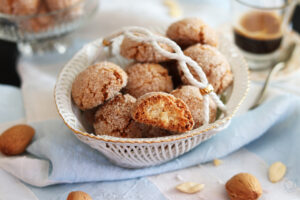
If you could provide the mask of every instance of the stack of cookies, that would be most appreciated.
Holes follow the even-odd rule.
[[[92,112],[93,116],[90,122],[93,126],[95,134],[129,138],[140,138],[157,137],[183,133],[198,128],[204,124],[203,101],[203,96],[198,88],[191,85],[177,66],[177,61],[171,60],[157,52],[150,43],[144,42],[136,42],[125,36],[120,47],[120,54],[125,58],[134,60],[135,61],[127,66],[120,66],[110,62],[100,62],[88,67],[76,77],[72,87],[72,97],[75,104],[84,112]],[[214,87],[214,91],[218,94],[221,94],[232,84],[233,78],[230,65],[226,59],[217,49],[218,43],[217,35],[214,30],[207,25],[202,20],[195,18],[188,18],[176,22],[170,25],[166,33],[166,36],[177,43],[182,49],[185,55],[190,57],[201,66],[210,84]],[[217,107],[214,101],[210,100],[210,123],[216,120]],[[174,50],[165,44],[158,44],[165,50],[171,52]],[[199,78],[193,69],[188,66],[192,74],[198,81]]]
[[[78,13],[81,9],[79,4],[81,0],[0,0],[0,13],[11,15],[20,16],[31,16],[27,19],[21,20],[21,25],[24,30],[35,32],[39,32],[47,29],[52,26],[56,21],[60,21],[64,18],[71,16],[74,16],[74,13]],[[57,10],[63,10],[62,15],[57,15]],[[68,10],[64,10],[68,8],[72,8]],[[47,14],[52,13],[54,14]]]

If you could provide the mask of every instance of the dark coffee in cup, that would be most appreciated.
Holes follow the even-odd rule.
[[[277,14],[273,12],[256,11],[252,11],[243,15],[239,20],[237,24],[234,28],[234,33],[235,43],[244,51],[256,54],[267,54],[273,52],[279,48],[282,40],[281,18]]]

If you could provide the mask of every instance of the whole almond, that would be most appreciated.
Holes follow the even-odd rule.
[[[284,176],[286,172],[286,166],[281,162],[276,162],[272,164],[269,169],[269,180],[274,183],[275,183],[281,180]]]
[[[10,156],[22,154],[24,152],[31,141],[35,133],[35,130],[30,126],[23,124],[19,125],[16,125],[4,131],[0,137],[0,149],[3,154]]]
[[[257,200],[262,194],[262,189],[260,184],[258,180],[255,176],[252,175],[247,173],[239,173],[231,178],[226,184],[225,186],[228,194],[231,200]]]
[[[82,191],[74,191],[70,193],[69,194],[67,198],[67,200],[92,200],[92,199],[90,195]]]

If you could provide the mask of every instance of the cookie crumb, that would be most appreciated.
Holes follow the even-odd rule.
[[[176,174],[175,178],[180,181],[183,181],[184,180],[182,176],[178,174]]]

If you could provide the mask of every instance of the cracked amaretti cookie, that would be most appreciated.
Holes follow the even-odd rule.
[[[194,128],[197,128],[204,124],[204,116],[203,109],[204,111],[203,102],[203,97],[198,87],[190,86],[186,85],[188,86],[182,86],[182,87],[171,92],[172,95],[178,98],[179,98],[185,102],[189,108],[193,117],[194,123],[195,123]],[[210,99],[210,105],[209,103],[210,113],[210,122],[211,122],[215,121],[216,117],[217,106],[216,106],[215,102]]]
[[[146,42],[138,42],[131,39],[125,36],[125,37],[122,42],[120,49],[120,54],[126,58],[131,59],[133,59],[139,62],[149,62],[156,63],[170,60],[170,59],[162,55],[154,49],[154,48],[150,43]],[[173,52],[172,48],[165,44],[161,43],[158,44],[164,49],[170,52]]]
[[[101,104],[105,101],[115,96],[127,83],[127,75],[124,70],[123,70],[118,66],[112,63],[108,62],[101,62],[90,66],[79,74],[74,81],[72,87],[72,96],[75,103],[81,110],[85,110],[93,108]]]
[[[171,131],[178,132],[182,133],[187,131],[192,130],[194,123],[191,113],[187,106],[181,99],[177,98],[172,95],[166,93],[160,92],[152,92],[144,95],[139,98],[132,111],[132,118],[138,122]]]
[[[207,45],[196,44],[186,49],[184,52],[185,55],[190,57],[199,64],[202,68],[207,77],[208,81],[213,87],[215,92],[218,94],[222,93],[233,81],[233,75],[231,71],[231,68],[226,58],[219,52],[217,48]],[[198,80],[200,80],[199,76],[196,73],[192,67],[188,66],[193,76]],[[183,72],[179,72],[181,73],[182,80],[184,84],[190,84],[189,82],[183,74]]]
[[[160,91],[170,93],[173,89],[173,85],[171,77],[168,75],[168,71],[162,66],[158,64],[152,63],[137,63],[127,67],[125,70],[127,72],[128,78],[128,82],[125,88],[125,91],[137,98],[147,93],[152,92],[158,92]]]
[[[166,33],[167,37],[168,37],[173,40],[180,46],[184,49],[187,47],[197,43],[206,44],[217,47],[216,46],[218,45],[218,40],[217,35],[213,29],[211,28],[205,23],[200,19],[196,18],[186,18],[179,21],[175,22],[169,26]]]
[[[93,126],[96,134],[99,135],[108,135],[117,137],[134,138],[138,138],[142,137],[142,129],[131,117],[131,111],[136,101],[135,98],[128,94],[123,95],[119,94],[107,102],[99,108],[95,114]]]

